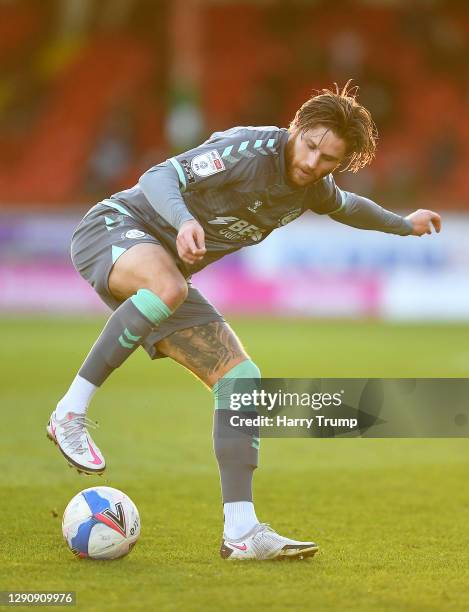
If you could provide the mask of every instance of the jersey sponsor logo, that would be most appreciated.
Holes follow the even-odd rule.
[[[298,208],[290,211],[278,221],[278,227],[281,227],[286,225],[291,222],[297,218],[302,214],[302,208]]]
[[[146,235],[145,232],[138,230],[134,229],[126,232],[124,236],[126,237],[124,238],[134,239],[138,239],[143,237]]]
[[[263,201],[261,200],[256,200],[253,204],[247,207],[248,210],[254,213],[257,213],[257,210],[263,205]]]
[[[217,150],[210,150],[212,151],[195,156],[191,162],[191,169],[197,176],[206,177],[225,170],[224,164]]]
[[[186,175],[189,184],[190,183],[194,183],[196,179],[190,165],[189,161],[185,159],[184,159],[182,160],[181,161],[181,165]]]
[[[214,219],[210,221],[208,221],[209,224],[218,225],[225,225],[231,222],[236,221],[239,219],[237,217],[233,217],[227,216],[229,217],[217,217]]]
[[[236,217],[218,217],[208,223],[212,224],[222,225],[230,225],[219,230],[218,233],[226,238],[230,240],[252,241],[257,242],[263,239],[265,231],[246,220],[240,219]]]

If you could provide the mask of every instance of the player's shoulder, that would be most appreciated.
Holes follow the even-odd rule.
[[[234,142],[247,143],[245,146],[253,145],[258,148],[262,147],[267,149],[277,147],[280,141],[286,137],[288,132],[287,128],[280,128],[276,126],[236,126],[226,130],[214,132],[205,143],[216,144],[221,141],[229,140]]]
[[[341,193],[335,182],[334,178],[332,174],[329,174],[308,187],[308,200],[310,205],[310,209],[319,214],[327,214],[332,210],[336,209],[341,197]]]

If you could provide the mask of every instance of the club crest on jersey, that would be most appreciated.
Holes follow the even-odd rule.
[[[281,227],[286,225],[294,220],[300,216],[302,212],[302,208],[298,208],[290,211],[283,217],[278,221],[278,227]]]
[[[224,164],[217,150],[213,150],[206,153],[201,154],[194,157],[191,162],[191,169],[197,176],[205,177],[225,170]]]

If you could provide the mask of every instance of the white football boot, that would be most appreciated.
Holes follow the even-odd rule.
[[[87,474],[102,474],[106,468],[104,458],[88,432],[87,427],[96,427],[95,423],[82,414],[77,414],[73,412],[68,412],[62,420],[57,419],[55,410],[51,416],[48,424],[46,428],[48,438],[56,444],[64,456],[71,467],[75,467],[79,472],[83,472]]]
[[[278,535],[267,523],[259,523],[241,539],[229,540],[224,535],[220,551],[221,558],[232,560],[251,560],[294,559],[301,559],[312,556],[318,551],[318,545],[312,542],[305,542],[297,541]]]

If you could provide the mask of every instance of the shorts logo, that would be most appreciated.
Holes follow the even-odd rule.
[[[198,155],[191,160],[191,170],[198,176],[205,177],[225,170],[224,164],[217,150],[214,150]]]
[[[144,237],[146,235],[145,232],[139,230],[133,229],[134,230],[130,230],[125,233],[125,237],[131,239],[136,239]]]

